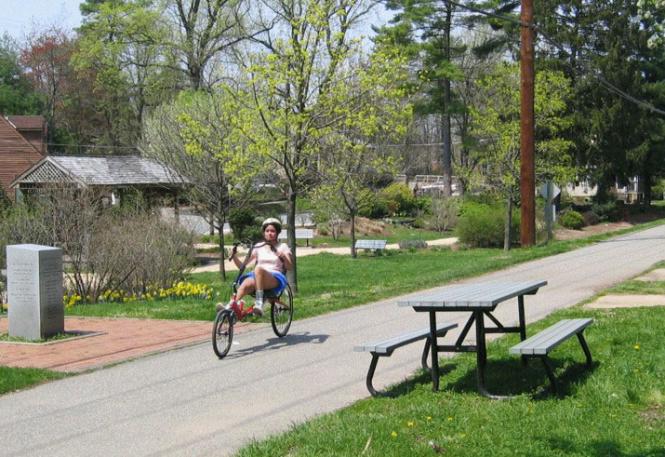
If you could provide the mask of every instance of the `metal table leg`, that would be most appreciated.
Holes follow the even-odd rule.
[[[526,326],[524,304],[524,296],[519,294],[518,299],[518,310],[519,320],[520,336],[520,340],[523,341],[526,339]],[[521,358],[522,365],[525,366],[527,365],[527,357],[523,356]]]
[[[486,351],[486,347],[484,323],[484,316],[482,311],[475,311],[473,312],[475,319],[476,326],[477,366],[477,376],[478,390],[482,393],[486,392],[485,385],[485,368],[487,356]]]
[[[433,391],[439,391],[439,375],[438,352],[438,346],[436,326],[436,311],[430,311],[429,314],[430,325],[431,363],[431,367],[432,387]]]

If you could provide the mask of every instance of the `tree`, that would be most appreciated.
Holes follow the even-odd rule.
[[[380,144],[399,141],[405,134],[412,114],[412,108],[406,101],[405,81],[408,75],[405,59],[378,51],[367,64],[354,65],[339,74],[326,93],[321,94],[321,105],[329,105],[326,110],[330,115],[344,119],[342,123],[324,119],[325,127],[322,131],[322,165],[319,170],[322,177],[322,183],[316,193],[320,198],[328,199],[335,195],[341,202],[341,207],[351,223],[351,255],[356,258],[355,239],[355,219],[358,213],[374,199],[374,192],[371,187],[372,180],[383,174],[394,175],[398,169],[392,157],[384,151]]]
[[[245,22],[248,12],[245,6],[248,2],[240,0],[169,0],[166,4],[165,13],[162,17],[169,32],[163,46],[179,56],[179,61],[183,63],[183,69],[189,81],[191,88],[195,90],[210,86],[215,79],[211,74],[210,66],[218,59],[220,55],[228,52],[239,43],[246,39],[252,33],[247,30]]]
[[[140,130],[146,109],[169,99],[172,95],[167,88],[175,83],[168,75],[156,70],[158,64],[163,60],[169,61],[169,57],[162,57],[153,43],[164,33],[159,24],[159,15],[148,7],[151,2],[145,1],[128,2],[119,0],[81,5],[86,15],[79,31],[79,46],[73,60],[78,72],[88,71],[94,78],[95,107],[103,115],[105,124],[104,135],[99,142],[115,146],[133,146],[140,135]]]
[[[49,135],[48,142],[52,144],[57,129],[61,124],[62,112],[68,90],[71,91],[74,77],[70,62],[74,48],[74,43],[66,33],[55,27],[40,33],[34,33],[29,37],[26,45],[21,53],[21,62],[28,71],[28,76],[36,92],[42,95],[44,102],[43,113],[49,126]]]
[[[333,115],[330,104],[320,104],[321,96],[326,93],[357,45],[350,37],[350,30],[368,10],[362,0],[333,0],[322,2],[315,0],[264,0],[260,4],[271,13],[268,22],[277,21],[277,25],[264,35],[255,37],[256,43],[262,46],[264,51],[251,53],[246,66],[250,79],[246,82],[245,91],[237,97],[247,115],[239,117],[238,127],[251,143],[252,149],[274,164],[288,188],[288,202],[287,223],[288,242],[296,260],[295,219],[297,198],[306,189],[319,149],[324,119],[330,122],[342,123],[345,119]],[[297,263],[295,260],[289,278],[291,283],[297,290]],[[267,22],[263,28],[269,29]]]
[[[5,34],[0,39],[0,114],[9,115],[13,114],[18,115],[22,115],[38,114],[42,105],[40,97],[32,89],[30,83],[20,63],[18,47],[15,41],[9,35]]]
[[[649,196],[653,173],[663,173],[659,165],[662,161],[662,113],[656,113],[657,106],[663,106],[661,62],[664,50],[660,26],[664,16],[663,4],[658,0],[591,2],[576,0],[545,0],[536,3],[536,20],[541,44],[537,47],[538,65],[542,68],[551,68],[563,71],[571,81],[573,90],[569,110],[574,120],[565,136],[574,142],[575,155],[579,164],[586,167],[587,173],[599,186],[598,200],[610,199],[609,191],[617,180],[624,181],[638,173],[645,186],[645,194]]]
[[[452,82],[461,79],[461,71],[454,61],[465,51],[465,47],[453,39],[454,17],[458,3],[445,0],[428,0],[417,2],[406,0],[387,0],[386,8],[399,11],[391,22],[392,26],[384,27],[379,30],[378,42],[384,45],[396,46],[410,54],[417,73],[417,80],[413,82],[419,86],[423,96],[416,104],[416,111],[422,115],[438,115],[440,120],[441,163],[444,182],[444,196],[450,196],[452,192],[453,160],[452,135],[452,117],[461,111],[461,107],[455,97],[452,88]]]
[[[246,206],[250,200],[249,191],[254,177],[262,170],[247,152],[246,145],[234,134],[231,119],[236,112],[230,92],[221,88],[213,93],[195,92],[184,92],[175,100],[156,109],[146,122],[142,148],[147,156],[154,158],[166,165],[188,181],[191,186],[190,198],[200,209],[202,213],[210,215],[219,232],[220,262],[220,274],[225,280],[223,227],[231,209]]]
[[[493,73],[478,81],[477,90],[485,103],[473,109],[473,133],[477,137],[478,147],[476,151],[483,173],[483,182],[502,197],[506,203],[506,224],[504,234],[504,249],[508,250],[511,244],[510,229],[513,206],[518,201],[520,167],[519,160],[520,132],[519,74],[517,65],[502,63],[497,65]],[[563,116],[570,91],[568,80],[560,73],[544,71],[538,73],[536,77],[535,111],[536,115],[536,176],[542,178],[546,177],[559,182],[568,182],[575,174],[569,150],[572,144],[558,135],[569,126],[571,120]]]

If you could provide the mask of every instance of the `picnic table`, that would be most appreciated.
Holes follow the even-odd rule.
[[[439,390],[439,372],[438,355],[439,351],[450,352],[477,352],[477,380],[479,393],[489,397],[496,397],[488,392],[485,386],[485,369],[487,360],[486,337],[487,333],[519,333],[522,341],[526,340],[526,328],[524,308],[524,295],[535,295],[540,288],[548,283],[544,279],[518,282],[495,282],[473,283],[447,287],[441,290],[397,302],[399,306],[410,306],[417,312],[428,312],[429,318],[431,349],[431,371],[433,390]],[[471,314],[454,345],[441,345],[437,343],[436,333],[437,329],[436,316],[438,312],[458,312],[467,310]],[[519,324],[513,327],[504,326],[492,313],[499,304],[517,296]],[[474,322],[476,333],[475,344],[463,344]],[[486,328],[485,316],[495,325]]]

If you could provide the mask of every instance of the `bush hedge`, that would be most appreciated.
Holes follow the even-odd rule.
[[[504,206],[498,203],[489,204],[472,201],[466,201],[462,206],[461,213],[457,226],[458,235],[461,242],[473,247],[503,247],[505,230],[504,226],[506,214]],[[511,223],[511,239],[516,241],[519,231],[519,215],[514,211]]]
[[[559,221],[562,226],[569,229],[580,230],[584,225],[584,217],[578,212],[574,210],[569,210],[562,214]]]

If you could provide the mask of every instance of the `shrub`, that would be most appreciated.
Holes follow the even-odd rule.
[[[655,200],[665,200],[665,179],[661,179],[652,188],[652,198]]]
[[[411,239],[407,240],[400,240],[398,243],[400,249],[423,249],[428,247],[426,241],[421,239]]]
[[[600,219],[598,215],[592,211],[585,211],[583,214],[583,218],[584,224],[585,226],[594,225],[598,224],[600,221]]]
[[[479,203],[472,201],[468,201],[463,204],[457,227],[458,234],[461,242],[473,247],[502,247],[504,243],[504,233],[505,209],[502,205]],[[511,239],[516,241],[519,230],[519,217],[515,210],[511,223]]]
[[[434,230],[441,231],[450,230],[456,226],[461,208],[461,199],[457,197],[450,197],[448,198],[440,198],[432,199],[431,206],[431,212],[430,227]]]
[[[150,287],[166,287],[181,279],[184,270],[191,265],[193,258],[193,235],[180,227],[160,220],[157,214],[127,208],[104,210],[98,206],[98,195],[91,191],[75,191],[65,188],[55,188],[50,190],[52,198],[36,198],[32,207],[18,204],[0,218],[0,247],[4,256],[5,244],[28,243],[60,246],[69,262],[67,267],[73,288],[68,293],[68,304],[75,296],[84,297],[86,301],[96,301],[105,289],[124,290],[130,295],[143,292]]]
[[[229,224],[236,240],[247,240],[249,239],[254,240],[258,238],[256,233],[258,224],[257,221],[257,216],[256,212],[248,208],[237,208],[230,211],[228,219]],[[260,235],[260,228],[257,229]]]
[[[48,245],[52,244],[51,230],[49,230],[43,212],[38,208],[31,208],[24,205],[14,205],[0,211],[0,269],[4,269],[6,262],[6,246],[14,244],[22,244],[26,243]]]
[[[573,210],[569,210],[562,214],[559,223],[566,228],[578,230],[584,226],[584,219],[582,215],[578,212]]]
[[[394,183],[381,190],[380,197],[385,201],[389,215],[389,216],[400,215],[413,215],[418,208],[416,200],[412,192],[406,184],[402,183]]]
[[[615,200],[610,202],[593,204],[591,210],[598,215],[600,221],[613,221],[613,222],[622,220],[623,216],[623,212]]]

